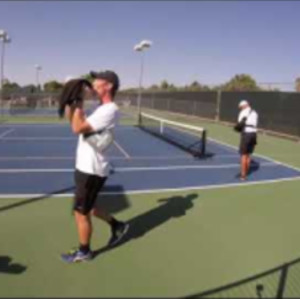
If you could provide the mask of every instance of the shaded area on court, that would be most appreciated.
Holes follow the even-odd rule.
[[[169,221],[174,218],[179,218],[185,216],[188,211],[193,208],[193,201],[197,199],[198,195],[199,194],[194,193],[184,196],[174,196],[157,200],[158,206],[142,214],[130,219],[126,221],[129,225],[129,231],[121,242],[118,246],[112,248],[108,247],[101,248],[94,251],[94,258],[98,256],[123,245],[126,243],[138,238],[143,237],[148,233]]]
[[[61,194],[63,192],[73,191],[74,190],[74,186],[66,188],[57,190],[56,190],[50,193],[45,194],[42,196],[38,196],[34,197],[19,201],[19,202],[0,207],[0,213],[3,212],[16,208],[23,207],[21,206],[27,205],[41,201],[46,199],[50,199],[52,195],[53,196],[57,194]]]
[[[0,275],[5,273],[8,274],[22,274],[25,270],[26,272],[27,267],[21,264],[14,262],[12,258],[8,256],[0,256]]]
[[[99,208],[103,208],[110,213],[117,213],[129,207],[130,206],[128,201],[124,193],[123,197],[122,195],[124,192],[122,186],[115,185],[117,186],[109,186],[108,190],[119,193],[121,194],[116,197],[99,194],[98,198],[96,203]],[[54,196],[66,192],[74,192],[75,187],[71,186],[64,189],[60,189],[44,195],[25,199],[18,202],[3,206],[0,207],[0,213],[16,208],[18,208],[44,200],[49,199]]]

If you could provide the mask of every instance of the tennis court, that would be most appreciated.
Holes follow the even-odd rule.
[[[202,158],[198,158],[167,142],[147,133],[136,126],[119,126],[116,131],[116,140],[108,153],[112,162],[112,174],[107,184],[107,192],[149,192],[165,190],[200,188],[239,184],[239,157],[236,147],[211,139],[206,140],[206,149],[207,155]],[[20,124],[16,125],[2,125],[0,129],[1,146],[0,153],[0,188],[2,197],[27,196],[36,196],[55,193],[71,196],[70,189],[73,183],[74,158],[76,149],[77,138],[72,133],[68,124],[51,124],[45,125]],[[258,155],[253,162],[251,175],[249,181],[243,184],[294,179],[300,177],[300,171],[295,168]],[[194,144],[187,132],[173,130],[172,137],[182,140],[184,144]],[[196,144],[203,142],[201,135],[193,137]]]
[[[0,230],[4,241],[1,245],[0,264],[0,296],[45,296],[149,297],[154,296],[183,297],[215,289],[263,272],[299,257],[300,242],[298,237],[297,210],[300,206],[296,196],[299,189],[300,167],[299,145],[291,141],[260,135],[258,153],[254,158],[249,179],[245,182],[239,181],[239,156],[237,151],[238,137],[230,128],[197,120],[184,121],[178,117],[174,120],[206,128],[205,156],[198,157],[137,127],[134,118],[131,122],[124,122],[116,128],[116,141],[109,151],[113,169],[103,196],[99,201],[99,205],[103,205],[120,218],[129,221],[131,229],[125,242],[112,250],[103,249],[109,235],[109,229],[103,224],[95,225],[95,237],[92,246],[98,252],[93,262],[77,265],[66,265],[60,261],[59,254],[75,244],[77,239],[71,212],[71,199],[74,186],[73,179],[74,158],[77,140],[66,123],[3,123],[0,127],[0,214]],[[226,296],[257,296],[257,279],[264,287],[261,296],[276,295],[281,274],[272,273],[266,277],[260,277],[243,285],[233,285],[233,293],[220,293]],[[178,136],[185,143],[196,144],[193,140],[185,139],[186,132],[179,131]],[[291,296],[298,291],[286,285],[285,292]],[[197,139],[202,149],[204,136],[200,135]],[[169,119],[174,117],[170,115],[156,113]]]

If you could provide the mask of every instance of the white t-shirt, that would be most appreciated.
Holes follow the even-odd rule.
[[[247,118],[246,122],[246,126],[244,130],[245,133],[256,133],[257,131],[258,120],[258,116],[257,112],[249,107],[244,109],[239,113],[238,120],[239,123],[245,116]]]
[[[101,177],[108,177],[110,170],[110,165],[105,152],[103,153],[99,152],[94,148],[84,139],[83,134],[79,134],[76,157],[76,168],[80,171],[88,174],[97,175]],[[87,118],[87,121],[93,129],[95,131],[101,130],[105,128],[113,130],[119,119],[119,111],[118,107],[115,103],[111,102],[100,106]]]

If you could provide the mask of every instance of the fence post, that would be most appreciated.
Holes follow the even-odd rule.
[[[195,100],[193,100],[194,105],[193,106],[191,115],[195,115],[196,117],[197,113],[197,101]]]
[[[167,98],[167,111],[170,112],[171,112],[171,102],[170,98]]]
[[[282,268],[280,277],[279,284],[277,292],[276,298],[283,298],[285,288],[286,284],[288,268],[288,266],[286,263]]]
[[[220,120],[220,114],[221,98],[221,91],[219,88],[217,91],[217,103],[216,112],[216,116],[215,118],[218,123]]]

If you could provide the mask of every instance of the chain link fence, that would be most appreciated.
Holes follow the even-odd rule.
[[[145,92],[142,94],[141,107],[151,109],[176,113],[204,118],[233,124],[236,122],[239,111],[238,106],[239,101],[244,99],[249,101],[251,105],[259,114],[259,127],[260,129],[293,137],[300,138],[300,93],[292,92],[218,92],[211,91],[207,92],[180,92]],[[127,101],[127,105],[137,106],[137,93],[119,93],[118,98],[119,102]]]
[[[228,122],[235,122],[237,117],[237,107],[240,100],[245,99],[249,101],[251,105],[259,114],[259,124],[260,128],[281,133],[300,137],[300,93],[278,92],[223,92],[221,96],[220,115],[220,120]]]
[[[211,120],[229,123],[235,123],[238,115],[238,104],[240,100],[245,99],[249,101],[251,105],[259,114],[259,125],[260,129],[283,134],[300,138],[300,93],[292,92],[219,92],[215,91],[195,92],[177,91],[175,92],[145,92],[142,94],[141,107],[156,110],[183,114],[189,116],[195,116]],[[45,116],[57,117],[57,112],[59,93],[26,93],[4,93],[1,102],[1,120],[6,119],[10,120],[13,117],[47,117]],[[128,93],[120,92],[117,96],[116,101],[123,107],[137,106],[138,93]],[[97,105],[97,102],[91,100],[86,102],[86,106],[90,110]]]
[[[178,113],[190,115],[197,116],[210,119],[215,119],[217,116],[217,92],[155,92],[151,93],[142,93],[141,107],[147,108]],[[120,101],[126,100],[130,100],[132,105],[136,107],[137,103],[136,99],[138,94],[132,93],[128,94],[124,94],[120,93],[117,99]]]

